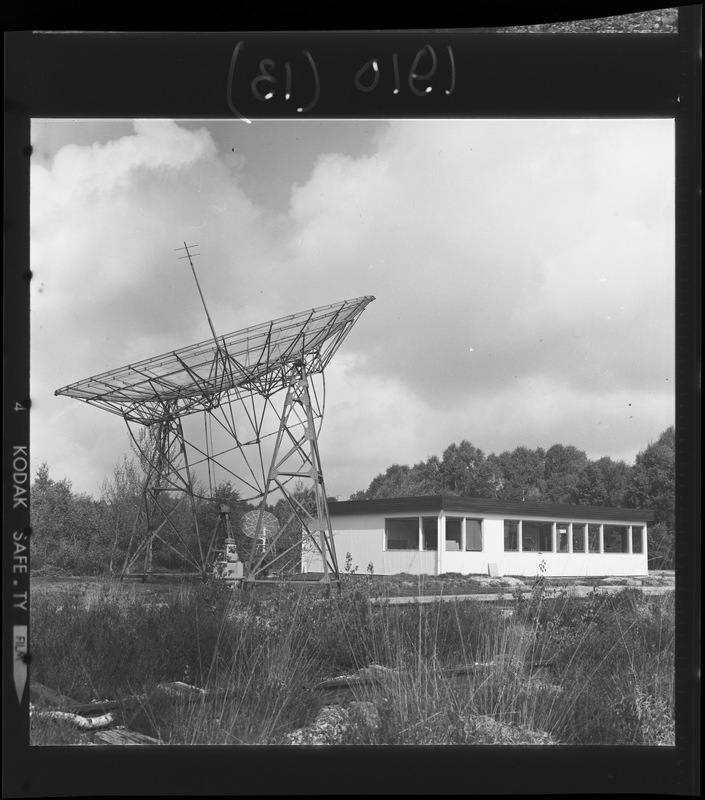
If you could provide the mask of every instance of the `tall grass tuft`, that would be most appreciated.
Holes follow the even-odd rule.
[[[89,596],[81,590],[34,598],[32,612],[32,678],[80,701],[125,698],[121,712],[126,726],[173,744],[263,744],[289,742],[295,731],[308,730],[323,718],[324,699],[313,688],[321,679],[358,673],[371,665],[378,681],[355,690],[357,702],[338,712],[338,724],[328,726],[328,741],[356,744],[526,743],[607,744],[673,744],[674,609],[672,596],[647,597],[635,590],[605,596],[593,593],[586,601],[549,593],[544,585],[509,618],[490,603],[444,602],[398,606],[374,603],[368,583],[346,581],[342,592],[329,597],[283,586],[266,598],[250,592],[235,592],[216,582],[181,587],[160,604],[148,602],[112,584]],[[207,691],[179,698],[159,684],[181,680]],[[35,744],[48,743],[52,733],[36,729]]]

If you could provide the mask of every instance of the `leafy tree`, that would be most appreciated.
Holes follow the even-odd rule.
[[[484,452],[466,440],[462,440],[459,445],[452,444],[444,450],[442,462],[443,492],[454,495],[463,496],[475,496],[487,494],[487,488],[484,484],[486,474],[483,469],[485,460]]]
[[[650,444],[636,456],[632,482],[628,488],[628,496],[631,501],[643,506],[650,502],[658,521],[670,523],[674,528],[675,508],[675,429],[672,425],[664,431],[655,442]]]
[[[632,507],[654,509],[654,524],[649,529],[649,552],[652,568],[673,568],[675,548],[675,427],[670,425],[659,437],[656,442],[651,443],[637,455],[625,496],[626,504]]]
[[[429,457],[425,462],[420,462],[413,467],[409,476],[410,486],[414,496],[428,496],[441,494],[443,491],[443,465],[436,455]]]
[[[581,474],[588,465],[589,461],[586,453],[573,446],[566,446],[559,444],[555,444],[546,451],[544,463],[544,471],[545,485],[544,498],[547,502],[564,503],[575,503],[576,489]]]
[[[142,495],[144,476],[134,459],[129,459],[124,454],[123,459],[114,466],[112,479],[105,479],[101,486],[101,499],[105,531],[110,537],[111,543],[107,563],[107,569],[110,574],[118,574],[121,570],[129,541],[142,501]]]
[[[608,457],[604,457],[589,463],[580,474],[576,483],[573,502],[580,505],[586,505],[612,507],[620,507],[624,505],[624,499],[631,473],[631,468],[623,461],[615,461]]]
[[[73,494],[71,481],[64,479],[57,481],[50,477],[48,465],[44,461],[38,469],[31,488],[30,513],[31,534],[30,541],[30,552],[33,570],[40,570],[47,567],[54,567],[69,572],[80,574],[94,571],[101,564],[105,551],[106,542],[104,537],[100,504],[87,495]]]
[[[356,500],[390,498],[412,496],[415,489],[415,483],[412,469],[407,465],[394,464],[387,468],[386,472],[375,477],[370,484],[368,489],[355,493],[351,498]]]
[[[658,522],[650,525],[647,530],[648,534],[648,551],[649,567],[654,570],[661,569],[673,569],[674,565],[676,544],[674,531],[669,528],[667,523],[663,522]]]
[[[545,451],[539,447],[534,450],[521,446],[511,451],[505,451],[496,458],[501,470],[501,488],[497,492],[499,499],[510,499],[524,501],[541,501],[545,494]]]
[[[374,478],[367,490],[358,491],[351,496],[351,500],[359,500],[414,496],[425,496],[443,494],[478,496],[492,496],[493,492],[491,477],[487,470],[483,451],[473,446],[470,442],[464,440],[458,445],[452,444],[444,451],[442,461],[435,455],[413,466],[394,464],[383,473]]]
[[[140,430],[137,439],[139,446],[132,445],[135,456],[130,459],[126,454],[114,468],[112,477],[103,481],[101,499],[106,533],[110,533],[111,543],[109,554],[106,558],[108,570],[113,574],[121,574],[128,552],[133,555],[140,543],[146,539],[148,522],[158,534],[153,540],[150,553],[142,552],[132,568],[138,570],[140,564],[148,561],[152,569],[195,569],[200,563],[200,553],[205,557],[219,516],[218,501],[230,495],[229,487],[217,487],[215,503],[207,498],[208,489],[197,482],[194,487],[194,506],[186,493],[167,491],[150,483],[145,503],[144,493],[147,476],[155,477],[145,453],[153,455],[157,426]],[[186,561],[184,555],[189,553],[194,563]]]
[[[505,484],[503,461],[498,455],[491,453],[486,458],[482,468],[482,483],[485,488],[487,497],[496,498],[498,499],[502,497]]]

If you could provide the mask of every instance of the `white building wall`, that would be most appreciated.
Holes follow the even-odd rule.
[[[497,566],[497,575],[536,576],[543,562],[546,576],[619,576],[644,575],[648,573],[646,537],[646,524],[642,522],[634,523],[643,530],[642,553],[526,552],[508,552],[504,550],[504,517],[482,517],[483,549],[477,552],[449,551],[445,549],[445,513],[439,518],[438,533],[438,551],[408,550],[386,551],[385,546],[385,518],[416,516],[408,513],[402,514],[333,516],[332,521],[336,553],[340,572],[344,571],[347,552],[351,554],[353,568],[357,567],[358,574],[364,574],[371,562],[374,574],[425,574],[429,575],[451,573],[488,575],[491,563]],[[304,571],[322,572],[320,553],[308,553],[303,565]],[[628,525],[622,521],[600,520],[604,524]],[[594,524],[596,520],[581,520],[576,522]],[[447,517],[459,517],[458,513],[450,513]],[[464,516],[479,518],[470,512]],[[554,526],[554,548],[557,546]],[[418,516],[435,516],[430,513]]]
[[[352,568],[357,567],[358,574],[364,574],[371,562],[374,574],[396,574],[400,573],[419,574],[436,574],[436,565],[437,553],[433,551],[402,551],[385,549],[385,518],[368,515],[352,515],[344,517],[338,516],[332,518],[334,543],[340,572],[344,572],[347,552],[352,556]],[[322,572],[321,555],[317,552],[309,557],[306,572]]]

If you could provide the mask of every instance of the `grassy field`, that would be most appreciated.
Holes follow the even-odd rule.
[[[326,594],[279,585],[264,594],[235,592],[218,583],[182,583],[160,580],[145,584],[75,579],[33,581],[31,617],[31,678],[78,701],[121,700],[118,723],[168,744],[284,744],[305,743],[396,744],[674,744],[674,600],[672,594],[648,598],[636,587],[605,596],[593,591],[586,599],[571,598],[541,578],[529,583],[530,595],[517,600],[514,614],[508,618],[494,602],[432,603],[392,607],[371,602],[377,596],[410,590],[411,575],[388,580],[348,575],[340,593]],[[31,742],[36,745],[90,743],[94,734],[78,732],[72,724],[35,714],[31,718]],[[316,684],[337,676],[369,675],[370,664],[378,680],[357,683],[344,701],[333,705]],[[208,690],[207,696],[177,698],[159,685],[178,680]],[[472,581],[451,576],[440,589],[472,594]],[[423,582],[427,593],[440,593],[434,580]]]

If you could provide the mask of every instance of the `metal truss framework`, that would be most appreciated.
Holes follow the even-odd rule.
[[[360,314],[374,298],[365,296],[285,317],[107,372],[56,390],[55,394],[73,397],[123,417],[145,467],[142,504],[132,529],[122,574],[133,573],[142,558],[143,574],[151,573],[154,543],[169,549],[204,578],[212,560],[222,515],[206,541],[198,527],[198,501],[216,501],[214,490],[218,481],[227,480],[245,501],[259,505],[259,527],[268,503],[284,498],[290,517],[275,536],[268,536],[262,552],[257,549],[258,536],[253,537],[251,552],[242,555],[245,581],[256,581],[300,545],[314,546],[323,555],[324,582],[339,578],[317,437],[323,417],[325,388],[323,371]],[[301,532],[292,539],[292,527]],[[208,486],[201,480],[205,470]]]

